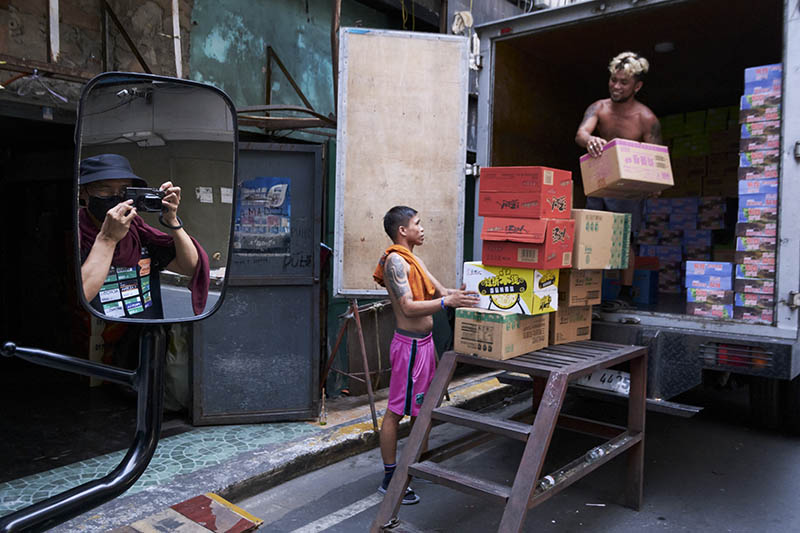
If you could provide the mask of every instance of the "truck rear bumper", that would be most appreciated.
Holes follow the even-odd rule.
[[[667,400],[700,384],[702,380],[702,369],[710,369],[786,380],[794,378],[799,372],[796,351],[793,342],[779,339],[757,338],[750,336],[722,335],[716,332],[707,334],[676,328],[662,328],[637,324],[625,324],[594,320],[592,327],[592,338],[601,341],[649,346],[648,375],[648,399]]]

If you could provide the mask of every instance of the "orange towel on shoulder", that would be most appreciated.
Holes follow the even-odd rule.
[[[396,253],[402,257],[410,266],[408,278],[409,285],[412,293],[413,300],[417,301],[428,300],[432,299],[435,293],[435,287],[428,277],[425,271],[411,251],[401,245],[392,245],[385,251],[378,264],[373,274],[373,279],[382,286],[384,286],[384,267],[386,259],[391,253]]]

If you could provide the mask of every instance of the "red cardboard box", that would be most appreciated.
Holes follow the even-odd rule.
[[[554,186],[561,187],[571,192],[572,188],[572,173],[568,171],[538,166],[515,166],[511,167],[483,167],[480,171],[480,192],[536,192]]]
[[[546,218],[567,219],[571,218],[572,196],[572,172],[538,166],[519,167],[485,167],[481,169],[478,214],[482,216],[526,218]]]
[[[481,236],[483,241],[482,252],[482,261],[484,265],[522,268],[549,269],[570,268],[572,264],[572,255],[574,243],[574,220],[501,218],[487,217],[484,221],[484,226]]]

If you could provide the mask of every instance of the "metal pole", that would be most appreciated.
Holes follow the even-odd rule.
[[[140,340],[139,365],[129,384],[137,393],[137,425],[132,445],[119,465],[105,477],[84,484],[0,518],[0,532],[35,531],[45,531],[114,498],[131,487],[147,468],[158,443],[161,424],[166,349],[165,334],[162,326],[148,326],[144,331]],[[75,364],[75,358],[43,351],[17,347],[8,342],[2,349],[3,355],[10,357],[16,355],[40,365],[96,376],[113,375],[106,370],[100,372],[88,366]]]
[[[357,329],[360,345],[365,376],[365,382],[368,394],[373,426],[376,432],[379,431],[374,401],[374,396],[370,377],[369,368],[362,328],[359,313],[357,299],[352,299],[352,305],[353,313]]]
[[[341,0],[334,0],[333,5],[333,11],[331,29],[331,47],[332,65],[333,87],[333,101],[334,115],[338,115],[338,74],[339,52],[339,35],[341,11]]]

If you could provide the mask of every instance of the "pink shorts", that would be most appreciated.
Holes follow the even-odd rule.
[[[436,367],[435,347],[431,332],[425,338],[416,338],[408,336],[396,331],[391,343],[390,350],[391,376],[390,380],[388,409],[396,414],[401,415],[417,416],[434,375]]]

